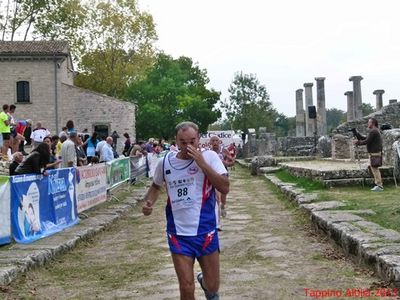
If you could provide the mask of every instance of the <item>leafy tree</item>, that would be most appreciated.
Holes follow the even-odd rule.
[[[235,130],[239,129],[247,133],[247,128],[253,128],[266,127],[268,131],[273,132],[274,123],[278,115],[273,107],[266,89],[265,86],[261,85],[255,75],[251,74],[244,74],[241,72],[235,74],[234,79],[228,90],[230,94],[229,100],[225,100],[222,104],[222,107],[226,112],[228,120],[233,126]]]
[[[170,139],[175,135],[174,129],[177,123],[187,120],[192,121],[199,125],[200,130],[204,133],[207,129],[208,125],[216,121],[220,115],[220,111],[214,108],[219,99],[220,93],[212,89],[207,89],[206,86],[209,82],[206,72],[193,63],[191,59],[187,57],[182,57],[175,59],[168,55],[162,53],[158,54],[154,65],[143,79],[131,83],[127,91],[126,98],[138,105],[138,109],[136,121],[137,134],[138,138],[159,137]]]
[[[363,116],[367,116],[375,111],[371,104],[367,103],[362,103],[362,112]]]
[[[141,77],[154,61],[154,51],[153,44],[157,37],[152,16],[145,12],[140,11],[136,0],[84,0],[7,0],[7,5],[0,9],[0,28],[3,40],[7,38],[13,40],[18,31],[24,31],[24,41],[30,34],[34,39],[47,40],[67,40],[74,59],[77,63],[79,71],[75,84],[78,86],[116,97],[124,95],[126,88],[130,82]]]
[[[85,6],[78,0],[7,0],[7,5],[0,7],[3,12],[3,18],[1,18],[0,29],[2,32],[2,40],[14,40],[18,34],[23,35],[23,41],[31,36],[35,39],[64,39],[69,40],[70,44],[75,45],[78,37],[77,30],[84,24],[86,13]]]
[[[275,118],[274,129],[271,131],[273,132],[278,136],[285,136],[294,135],[295,133],[296,125],[296,121],[295,117],[286,117],[284,114],[278,113],[276,119]]]
[[[86,48],[90,49],[83,55],[79,65],[80,72],[75,81],[75,85],[115,97],[123,97],[129,84],[143,76],[147,69],[151,67],[154,62],[154,55],[153,44],[157,37],[153,20],[151,15],[140,11],[137,6],[137,1],[131,0],[121,0],[117,1],[92,1],[94,9],[89,9],[89,16],[86,27],[91,28],[86,35],[82,36]]]
[[[346,121],[346,114],[344,111],[334,108],[330,109],[327,109],[326,114],[327,125],[327,129],[328,133],[333,132],[331,131],[337,127],[337,126]]]

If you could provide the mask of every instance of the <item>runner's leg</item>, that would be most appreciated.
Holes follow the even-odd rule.
[[[203,273],[203,284],[209,293],[217,293],[219,288],[220,278],[219,254],[219,251],[216,251],[209,255],[203,256],[197,258]]]
[[[180,291],[180,300],[194,300],[194,292],[195,288],[193,266],[194,262],[193,258],[185,255],[177,254],[172,253],[172,258],[179,283]]]

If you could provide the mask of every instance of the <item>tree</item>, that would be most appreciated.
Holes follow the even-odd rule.
[[[120,97],[125,94],[126,88],[130,82],[141,77],[144,73],[154,62],[154,49],[153,44],[157,38],[152,16],[145,12],[140,11],[136,0],[42,0],[7,0],[7,5],[0,9],[0,26],[3,40],[7,38],[13,40],[18,31],[24,32],[24,41],[29,34],[33,39],[48,40],[67,40],[73,57],[78,66],[79,73],[74,84],[78,86],[116,97]]]
[[[251,74],[244,74],[241,72],[235,74],[234,79],[228,90],[230,94],[229,99],[224,101],[221,105],[225,111],[228,119],[236,130],[240,129],[246,133],[248,128],[252,128],[267,127],[268,131],[272,132],[274,122],[278,116],[270,101],[270,98],[265,86],[261,85],[255,75]]]
[[[282,113],[278,113],[276,119],[275,118],[274,129],[271,131],[273,132],[278,136],[282,136],[295,135],[296,123],[295,117],[287,117],[283,114]]]
[[[147,69],[151,67],[154,62],[154,53],[153,44],[157,37],[153,21],[152,16],[139,10],[135,0],[104,1],[97,1],[91,0],[92,6],[88,7],[88,18],[86,22],[86,30],[84,35],[81,35],[84,47],[87,51],[83,54],[79,64],[80,72],[76,78],[75,85],[119,98],[123,97],[129,84],[143,76]]]
[[[23,40],[27,40],[28,37],[36,39],[67,39],[72,45],[77,39],[78,35],[76,35],[78,29],[84,24],[86,13],[85,6],[78,0],[7,0],[7,5],[0,7],[4,15],[0,24],[0,28],[2,32],[2,40],[9,40],[13,41],[17,35],[23,35]]]
[[[139,138],[160,137],[167,139],[173,138],[175,134],[174,129],[177,123],[184,121],[192,121],[198,124],[201,132],[206,132],[208,125],[216,121],[220,115],[219,110],[214,107],[219,99],[220,93],[206,87],[209,81],[205,70],[200,69],[198,65],[194,64],[190,58],[186,57],[182,57],[175,59],[168,55],[161,53],[157,55],[156,62],[143,79],[131,83],[127,91],[126,98],[130,101],[138,104],[138,109],[136,121],[137,135]]]
[[[346,121],[346,114],[344,111],[334,108],[330,109],[327,109],[326,114],[327,125],[327,129],[328,133],[333,132],[331,131],[337,127],[337,126]]]
[[[375,111],[371,104],[367,103],[362,103],[362,112],[363,116],[367,116]]]

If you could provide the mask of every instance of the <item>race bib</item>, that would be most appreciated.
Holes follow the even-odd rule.
[[[195,186],[195,178],[190,176],[186,176],[175,180],[168,181],[168,186],[169,194],[172,210],[178,210],[183,209],[190,208],[194,206]]]

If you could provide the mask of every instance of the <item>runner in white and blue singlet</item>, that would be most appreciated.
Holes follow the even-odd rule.
[[[157,165],[152,184],[144,199],[143,214],[150,215],[159,194],[161,186],[165,183],[168,196],[166,208],[168,242],[179,282],[181,299],[194,299],[194,282],[193,261],[196,257],[203,272],[198,275],[198,279],[205,293],[207,299],[219,300],[219,245],[215,211],[216,200],[215,189],[225,194],[229,192],[229,182],[226,169],[217,155],[213,150],[201,151],[196,148],[199,142],[199,134],[197,125],[191,122],[184,122],[177,125],[176,130],[176,140],[180,151],[176,153],[171,152]]]

